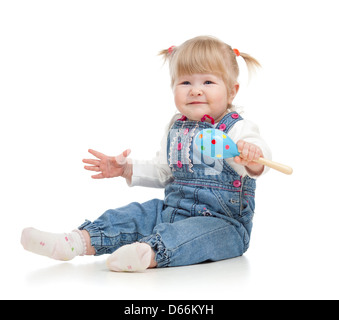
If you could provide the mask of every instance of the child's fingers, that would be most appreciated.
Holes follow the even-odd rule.
[[[251,151],[251,144],[242,140],[239,140],[237,144],[238,150],[240,154],[240,159],[243,161],[241,162],[243,165],[244,161],[247,161],[252,154]]]
[[[82,162],[84,162],[84,163],[93,165],[98,166],[100,165],[100,161],[99,160],[89,159],[83,159]]]
[[[243,141],[241,141],[240,146],[240,148],[238,148],[238,151],[242,154],[240,155],[241,159],[246,160],[247,160],[250,152],[250,147],[249,143],[247,143]]]
[[[239,153],[242,153],[242,151],[244,147],[245,141],[241,140],[240,139],[237,143],[237,146]]]
[[[106,157],[107,157],[107,156],[99,152],[92,149],[90,149],[87,151],[96,157],[100,159],[102,159]]]
[[[126,150],[121,154],[116,157],[115,157],[117,164],[121,165],[122,166],[127,162],[127,158],[131,152],[131,151],[132,150],[128,149]]]
[[[123,156],[126,158],[130,155],[131,151],[130,149],[126,149],[123,153]]]
[[[247,159],[248,161],[252,161],[255,160],[256,151],[256,147],[255,146],[251,144],[250,146],[249,144]]]
[[[247,160],[242,159],[240,156],[236,156],[235,158],[234,156],[234,161],[238,164],[242,165],[246,165],[247,164]]]
[[[101,171],[99,167],[95,166],[84,166],[84,167],[86,170],[100,172]]]
[[[105,178],[103,174],[101,173],[99,174],[90,176],[94,179],[101,179]]]
[[[242,141],[244,140],[239,140],[237,144],[238,150],[241,155],[239,156],[244,160],[245,160],[249,162],[257,160],[261,157],[262,157],[262,152],[260,148],[253,144],[248,142]]]
[[[236,156],[235,155],[234,160],[237,164],[240,164],[242,160],[241,160],[240,156]]]
[[[257,161],[262,156],[262,152],[260,148],[252,144],[250,144],[249,149],[249,151],[246,159],[250,162],[253,161]]]
[[[259,160],[260,157],[263,157],[263,154],[261,149],[259,148],[257,148],[255,154],[255,160]]]

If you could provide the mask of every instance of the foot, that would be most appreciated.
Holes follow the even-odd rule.
[[[126,245],[120,248],[110,255],[107,260],[107,264],[108,268],[112,271],[116,271],[121,272],[123,271],[132,272],[144,271],[151,266],[152,256],[153,250],[149,245],[145,243],[141,243],[137,242],[132,244]]]
[[[68,261],[72,259],[76,256],[85,254],[86,246],[82,235],[80,231],[76,230],[70,233],[64,233],[60,234],[44,232],[33,228],[27,228],[22,231],[21,242],[24,248],[29,251],[34,253],[52,258],[57,260]]]

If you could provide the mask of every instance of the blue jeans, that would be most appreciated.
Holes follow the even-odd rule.
[[[138,241],[148,243],[156,253],[155,259],[159,267],[190,265],[206,261],[215,261],[234,257],[242,255],[247,250],[249,239],[248,231],[241,224],[234,219],[227,220],[227,217],[212,216],[210,212],[205,212],[198,216],[191,216],[176,214],[174,219],[165,206],[162,200],[155,199],[141,204],[135,202],[121,208],[107,211],[94,222],[87,221],[78,228],[86,230],[90,233],[91,245],[96,249],[96,255],[111,254],[121,246]]]

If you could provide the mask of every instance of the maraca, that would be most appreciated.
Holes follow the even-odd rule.
[[[197,135],[195,139],[194,143],[197,149],[205,155],[215,159],[224,159],[231,158],[237,156],[241,156],[235,143],[229,136],[222,131],[217,129],[202,129]],[[291,167],[282,164],[263,158],[259,158],[256,162],[264,165],[281,172],[287,174],[292,174],[293,170]]]

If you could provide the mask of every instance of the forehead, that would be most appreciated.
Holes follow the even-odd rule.
[[[178,76],[178,79],[182,80],[183,79],[193,79],[200,80],[211,79],[217,81],[222,79],[219,75],[210,73],[194,73],[192,74],[185,74]]]
[[[224,78],[224,76],[226,73],[225,62],[220,59],[208,59],[205,55],[205,59],[200,55],[194,55],[187,57],[185,59],[181,56],[175,57],[172,62],[170,66],[170,70],[172,81],[172,87],[176,81],[181,77],[186,76],[190,76],[199,74],[200,75],[210,75],[214,77]]]
[[[225,53],[224,46],[218,42],[212,41],[196,41],[190,42],[179,49],[175,56],[173,60],[174,64],[175,72],[178,76],[185,74],[204,73],[214,73],[219,72],[223,73],[225,70]]]

